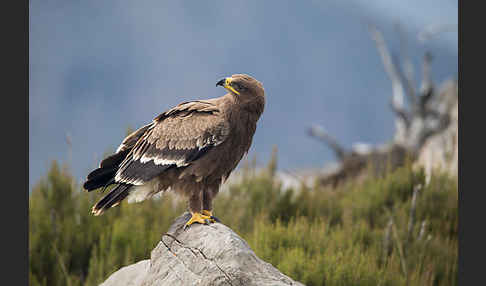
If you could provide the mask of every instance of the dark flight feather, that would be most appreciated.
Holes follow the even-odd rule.
[[[87,180],[83,185],[84,189],[88,190],[86,191],[91,191],[101,187],[103,187],[112,180],[116,173],[117,169],[118,168],[100,168],[95,170],[90,174],[90,176]]]
[[[127,150],[119,151],[119,152],[109,156],[103,160],[102,160],[100,164],[100,168],[105,168],[114,166],[118,166],[125,158],[128,153],[129,153],[130,149],[125,149]]]
[[[107,209],[120,202],[128,196],[130,187],[132,187],[132,185],[126,184],[119,184],[114,188],[97,203],[93,206],[92,211],[95,215],[99,215],[101,214]]]
[[[101,161],[100,167],[88,174],[87,179],[83,186],[86,190],[91,191],[101,187],[105,187],[110,184],[115,182],[113,179],[118,169],[120,163],[123,161],[130,150],[128,149],[114,154],[108,157]]]

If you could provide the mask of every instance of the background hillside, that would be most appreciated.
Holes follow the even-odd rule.
[[[427,186],[423,170],[415,170],[408,164],[379,178],[371,177],[360,183],[349,182],[335,189],[317,186],[283,189],[275,176],[276,154],[266,168],[256,171],[249,162],[243,169],[241,182],[230,186],[218,196],[215,205],[215,215],[245,239],[259,257],[272,264],[288,276],[307,285],[404,285],[408,281],[409,285],[456,285],[458,245],[457,179],[450,175],[433,173]],[[147,258],[175,217],[185,211],[185,203],[171,195],[137,204],[123,204],[100,217],[90,215],[90,207],[101,194],[83,192],[75,182],[67,167],[62,167],[53,162],[47,175],[36,184],[29,199],[29,249],[31,285],[97,285],[121,267]]]
[[[214,84],[223,77],[236,73],[248,73],[263,83],[267,94],[267,104],[260,120],[249,157],[256,155],[262,165],[269,160],[273,144],[279,144],[279,170],[297,170],[303,168],[318,168],[335,159],[331,151],[304,133],[311,124],[321,124],[347,148],[357,142],[376,144],[388,140],[394,131],[393,113],[389,108],[391,85],[366,25],[374,24],[381,30],[392,51],[397,54],[407,52],[414,66],[415,82],[420,85],[422,55],[427,50],[433,51],[432,78],[436,83],[457,75],[458,65],[458,0],[385,0],[267,1],[249,0],[238,4],[220,0],[201,2],[143,0],[135,2],[115,0],[101,2],[96,0],[70,1],[59,0],[41,1],[29,0],[29,184],[31,188],[46,172],[52,160],[69,163],[73,175],[79,183],[101,159],[104,152],[115,149],[123,138],[127,126],[137,128],[146,124],[160,113],[183,101],[221,96],[225,91]],[[71,145],[66,145],[67,136]]]

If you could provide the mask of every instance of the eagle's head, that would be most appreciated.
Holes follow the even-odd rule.
[[[262,83],[250,76],[246,74],[235,74],[229,77],[222,79],[216,83],[216,86],[222,86],[227,89],[230,93],[237,98],[239,102],[244,104],[248,103],[255,107],[259,107],[259,111],[263,112],[263,109],[265,101],[265,94],[264,89]]]

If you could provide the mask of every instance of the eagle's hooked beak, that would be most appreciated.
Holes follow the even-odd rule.
[[[228,77],[230,78],[225,78],[221,80],[216,83],[216,86],[222,86],[228,90],[238,95],[240,94],[239,92],[234,89],[231,85],[232,78]]]
[[[216,83],[216,86],[224,86],[225,81],[225,77],[224,79],[222,79]]]

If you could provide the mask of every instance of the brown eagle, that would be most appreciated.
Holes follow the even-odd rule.
[[[253,77],[243,74],[236,74],[218,81],[216,85],[225,87],[229,92],[222,97],[205,100],[199,100],[184,102],[159,115],[150,123],[133,132],[124,139],[114,154],[101,161],[100,166],[88,175],[83,187],[88,191],[107,187],[112,184],[117,185],[92,207],[93,215],[100,215],[107,209],[117,205],[126,198],[130,202],[139,202],[149,198],[159,192],[171,190],[189,197],[189,209],[193,217],[185,224],[214,222],[218,219],[212,215],[212,201],[219,191],[219,187],[228,177],[250,147],[256,128],[256,124],[264,110],[265,98],[263,85]]]

